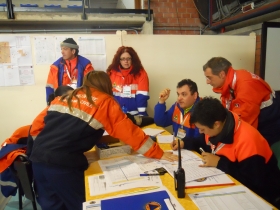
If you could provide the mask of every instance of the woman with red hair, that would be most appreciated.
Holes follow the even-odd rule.
[[[149,81],[148,76],[142,65],[140,60],[135,50],[131,47],[120,46],[114,57],[112,62],[109,66],[107,70],[111,80],[113,88],[113,92],[114,98],[118,101],[124,112],[126,112],[132,115],[137,115],[148,116],[146,111],[147,107],[147,102],[149,98]]]

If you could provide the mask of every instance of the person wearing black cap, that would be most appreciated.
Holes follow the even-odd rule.
[[[75,41],[71,38],[68,38],[60,44],[61,48],[62,57],[60,58],[51,65],[47,81],[46,88],[46,100],[48,100],[49,95],[53,93],[58,86],[64,85],[68,85],[75,89],[76,87],[80,87],[83,82],[83,77],[89,72],[94,70],[94,69],[90,61],[82,56],[78,55],[79,47]]]

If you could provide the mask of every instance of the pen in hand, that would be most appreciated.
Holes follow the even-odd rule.
[[[199,149],[201,153],[206,152],[200,147]]]

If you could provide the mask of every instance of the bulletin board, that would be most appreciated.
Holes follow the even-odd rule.
[[[221,56],[227,58],[233,65],[234,69],[244,68],[254,73],[256,38],[255,34],[248,36],[225,36],[217,35],[213,36],[203,35],[136,35],[119,33],[115,35],[98,35],[104,37],[106,50],[106,61],[107,67],[111,62],[119,46],[130,46],[134,48],[138,54],[144,67],[148,74],[150,86],[150,99],[148,102],[148,115],[153,116],[154,107],[158,100],[158,96],[160,91],[165,88],[171,88],[171,94],[167,102],[168,109],[177,99],[176,88],[178,82],[185,78],[191,79],[197,83],[200,97],[211,95],[215,97],[220,97],[212,92],[212,87],[206,84],[206,80],[204,76],[202,67],[211,57]],[[30,34],[30,39],[32,51],[32,57],[34,73],[34,84],[21,86],[0,87],[0,99],[1,97],[0,110],[0,143],[12,134],[14,130],[23,125],[31,124],[34,118],[46,107],[45,94],[45,88],[47,77],[51,63],[43,65],[37,65],[35,62],[36,58],[34,46],[34,37],[43,36],[66,36],[55,34]],[[93,37],[97,35],[81,34],[67,35],[77,40],[80,36]],[[10,35],[0,35],[0,37]]]

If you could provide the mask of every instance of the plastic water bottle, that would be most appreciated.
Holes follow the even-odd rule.
[[[127,113],[127,109],[125,105],[122,106],[122,111],[125,113]]]

